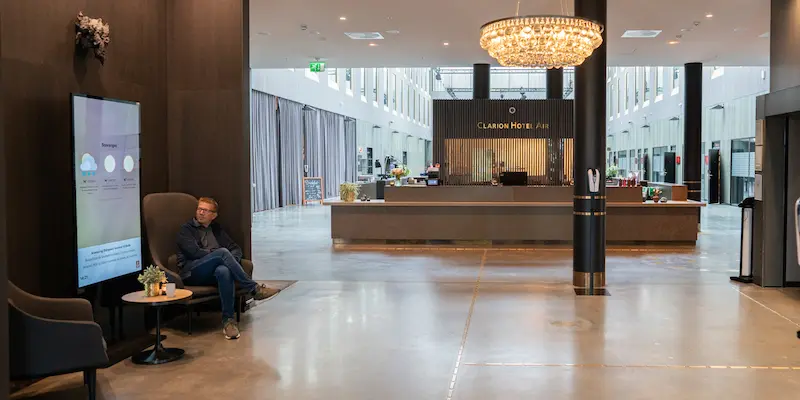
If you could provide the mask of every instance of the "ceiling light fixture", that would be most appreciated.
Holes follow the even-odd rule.
[[[707,14],[706,13],[706,18],[712,18],[713,16],[713,14],[709,14],[711,13]]]
[[[449,42],[444,42],[443,45],[445,46],[449,46]]]
[[[624,38],[654,38],[658,36],[662,31],[660,30],[626,30],[621,37]]]
[[[348,19],[344,16],[342,16],[338,18],[343,21],[347,20]]]
[[[375,43],[369,43],[369,46],[374,47],[378,45]]]
[[[560,68],[579,65],[597,49],[603,41],[602,34],[604,27],[596,22],[583,18],[565,15],[543,15],[519,16],[519,1],[516,16],[488,22],[481,27],[480,45],[485,50],[503,66],[550,68]],[[562,1],[562,14],[564,9]]]
[[[680,42],[676,40],[672,40],[668,42],[671,46],[672,45],[679,44]]]

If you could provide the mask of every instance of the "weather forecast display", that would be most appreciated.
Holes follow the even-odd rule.
[[[103,99],[73,94],[73,135],[75,154],[75,189],[76,201],[78,286],[82,287],[141,270],[142,257],[141,244],[139,166],[140,107],[138,103]]]

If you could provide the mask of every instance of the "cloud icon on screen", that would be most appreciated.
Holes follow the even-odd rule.
[[[90,154],[86,153],[82,156],[81,161],[80,168],[83,176],[91,175],[95,175],[95,171],[97,170],[97,165],[93,157]]]

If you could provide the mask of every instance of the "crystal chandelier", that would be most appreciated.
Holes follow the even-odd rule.
[[[489,22],[481,27],[481,47],[485,50],[503,66],[547,68],[557,68],[580,65],[602,44],[603,26],[593,21],[573,16],[516,16]]]

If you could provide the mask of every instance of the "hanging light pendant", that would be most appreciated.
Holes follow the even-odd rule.
[[[544,16],[516,16],[489,22],[481,27],[481,47],[485,50],[503,66],[514,67],[556,68],[581,65],[602,43],[603,26],[591,20],[570,16]]]

